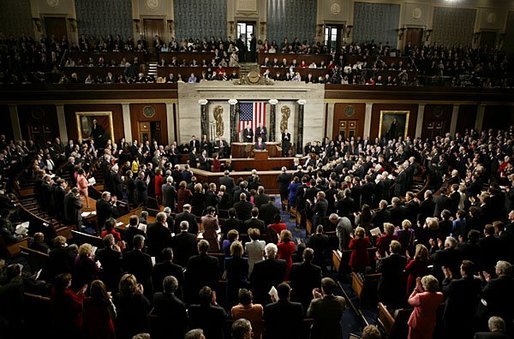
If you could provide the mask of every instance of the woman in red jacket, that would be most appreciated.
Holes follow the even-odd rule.
[[[96,280],[91,283],[90,293],[90,297],[86,298],[83,303],[84,309],[84,327],[87,337],[93,339],[115,339],[115,331],[114,320],[116,316],[115,309],[110,297],[107,292],[105,284],[100,280]]]
[[[155,171],[154,185],[155,189],[155,196],[158,204],[161,204],[162,202],[162,188],[163,182],[162,169],[158,168]]]
[[[368,247],[370,246],[370,242],[369,238],[365,236],[365,230],[361,227],[357,227],[355,230],[355,237],[350,241],[349,245],[349,249],[352,250],[350,257],[349,264],[353,271],[358,272],[363,272],[368,264],[369,266]]]
[[[421,244],[416,244],[415,255],[413,259],[410,259],[406,266],[405,271],[407,275],[407,297],[411,294],[415,287],[417,278],[426,275],[428,268],[427,268],[429,261],[429,254],[428,250],[425,246]]]
[[[289,276],[292,266],[292,256],[296,249],[296,245],[292,239],[292,233],[288,230],[282,230],[280,234],[280,241],[277,246],[278,248],[278,258],[285,260],[287,265],[286,274],[284,280],[289,280]]]
[[[444,296],[441,292],[437,292],[439,285],[438,281],[433,275],[428,275],[421,278],[417,278],[416,283],[416,287],[410,296],[408,302],[414,309],[408,321],[409,330],[408,339],[432,339],[436,321],[437,310],[444,300]]]

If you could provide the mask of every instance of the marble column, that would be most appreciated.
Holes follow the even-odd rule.
[[[231,99],[227,101],[230,105],[230,142],[235,142],[238,140],[237,125],[238,118],[236,114],[236,105],[239,101],[235,99]]]
[[[295,141],[296,147],[296,154],[299,155],[303,154],[303,135],[304,113],[304,107],[306,103],[306,101],[302,99],[301,99],[297,101],[298,105],[297,124],[297,128]]]
[[[21,140],[22,138],[21,126],[20,125],[18,113],[16,105],[9,105],[9,112],[11,120],[12,129],[14,140]]]
[[[423,127],[424,113],[425,108],[425,104],[419,104],[418,107],[418,111],[416,125],[415,134],[415,138],[421,137]]]
[[[175,103],[166,103],[166,114],[167,118],[168,138],[168,142],[170,146],[176,139],[175,131],[174,126],[174,118],[175,116],[174,111],[174,107]]]
[[[201,108],[201,134],[199,140],[203,140],[203,135],[206,135],[208,139],[209,137],[209,122],[207,108],[208,100],[204,99],[201,99],[197,101]]]
[[[482,130],[485,111],[486,106],[482,104],[478,106],[476,119],[474,129],[479,132]]]
[[[278,104],[278,100],[276,99],[271,99],[268,101],[270,105],[270,120],[269,137],[269,141],[272,142],[276,141],[275,132],[276,134],[276,105]]]
[[[59,104],[61,105],[56,105],[56,109],[58,125],[59,133],[59,137],[62,142],[67,143],[68,139],[66,123],[65,118],[64,105]]]
[[[366,103],[365,106],[364,128],[364,133],[363,137],[369,139],[371,130],[372,111],[373,103]]]
[[[128,103],[123,103],[122,105],[122,109],[123,125],[125,141],[131,143],[132,143],[133,139],[131,125],[130,108],[130,104]]]
[[[451,118],[450,127],[450,134],[455,136],[457,124],[459,113],[460,106],[459,104],[455,104],[454,106],[453,104],[453,109]]]

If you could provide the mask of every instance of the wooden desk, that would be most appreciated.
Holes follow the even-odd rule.
[[[277,58],[279,63],[285,58],[289,66],[292,64],[293,60],[296,60],[299,66],[303,60],[308,65],[313,62],[314,62],[319,66],[322,60],[327,66],[332,57],[332,56],[328,54],[301,54],[279,53],[258,53],[258,64],[263,66],[266,56],[270,62],[273,62],[274,58]]]
[[[263,161],[268,161],[269,156],[268,155],[268,151],[266,150],[254,150],[254,158],[255,160],[260,162]]]
[[[254,152],[253,147],[254,149],[254,143],[238,142],[233,142],[231,145],[231,154],[233,158],[245,158],[252,157]],[[266,148],[269,154],[269,157],[278,157],[281,155],[280,142],[265,142]]]
[[[166,64],[170,64],[174,57],[178,64],[185,63],[186,65],[190,65],[194,59],[199,64],[203,64],[204,59],[209,65],[212,59],[216,56],[214,52],[159,52],[158,54],[159,60],[159,64],[162,59],[165,59]]]
[[[268,158],[268,160],[264,161],[251,158],[249,159],[232,159],[231,162],[232,169],[236,171],[250,171],[254,169],[261,171],[275,171],[279,170],[283,167],[292,168],[294,164],[294,158],[289,157],[287,158]]]
[[[191,74],[194,73],[198,80],[200,80],[203,72],[208,73],[210,68],[210,72],[217,72],[217,67],[195,67],[187,66],[183,67],[181,66],[177,67],[167,66],[162,67],[157,67],[157,76],[160,77],[167,78],[170,73],[172,73],[177,81],[179,73],[183,81],[187,82]],[[228,78],[235,72],[239,78],[240,67],[225,67],[224,70]]]

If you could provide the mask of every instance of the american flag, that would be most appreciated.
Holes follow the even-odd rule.
[[[244,130],[248,125],[255,132],[258,125],[266,126],[266,102],[240,102],[239,123],[239,131]]]

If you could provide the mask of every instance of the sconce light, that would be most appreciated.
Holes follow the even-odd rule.
[[[406,29],[406,27],[401,28],[397,29],[396,29],[398,36],[399,40],[402,40],[403,37]]]
[[[349,38],[351,34],[353,26],[354,25],[347,25],[346,28],[346,34],[347,38]]]
[[[32,19],[34,24],[38,32],[41,32],[42,27],[41,20],[40,18],[35,17],[33,18]]]
[[[172,20],[167,20],[167,24],[168,30],[170,34],[173,34],[174,28],[174,21]]]
[[[230,21],[228,22],[229,24],[229,34],[232,35],[234,34],[234,21]]]
[[[260,23],[260,35],[265,35],[266,27],[266,22],[262,21]]]
[[[140,19],[133,19],[134,25],[135,23],[135,28],[137,33],[140,33]]]
[[[68,18],[69,23],[72,30],[72,32],[76,32],[77,28],[77,20],[74,18]]]

